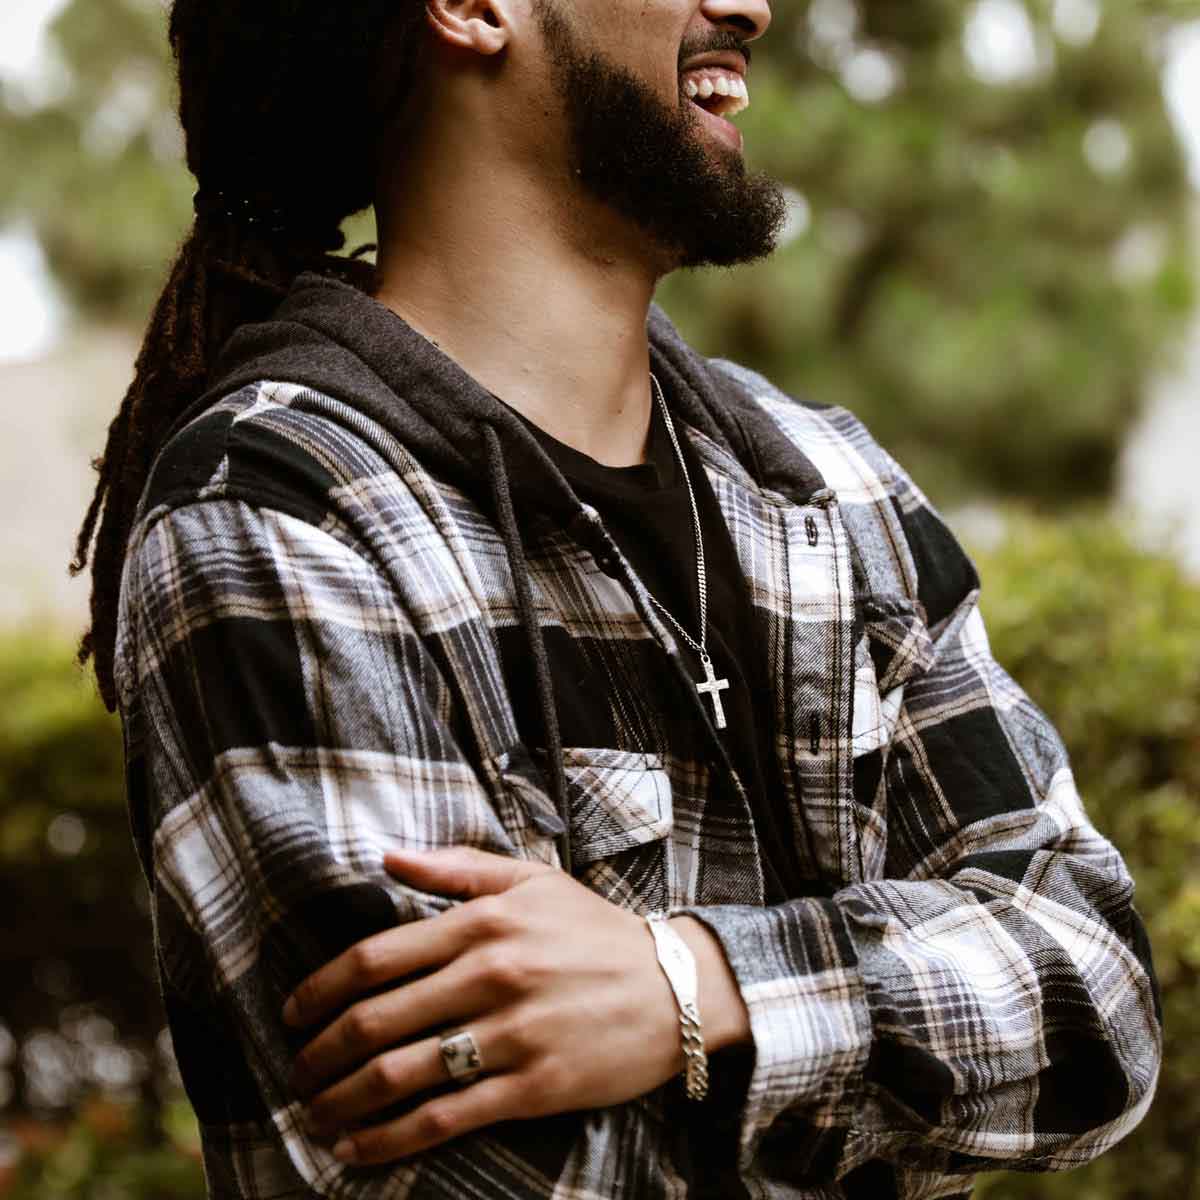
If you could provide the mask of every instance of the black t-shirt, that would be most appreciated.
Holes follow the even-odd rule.
[[[703,466],[675,421],[699,513],[706,560],[708,596],[708,652],[718,679],[727,679],[731,686],[720,693],[727,728],[718,731],[748,798],[765,867],[768,905],[809,891],[800,876],[790,822],[778,787],[773,742],[773,695],[766,676],[764,653],[756,633],[749,592],[727,527]],[[517,413],[583,500],[598,510],[607,530],[649,590],[696,642],[700,641],[699,595],[694,527],[688,488],[658,403],[653,405],[646,463],[624,468],[606,466],[549,435]],[[693,679],[701,683],[706,675],[699,657],[666,618]],[[704,697],[705,708],[712,713],[712,700]]]
[[[708,651],[718,678],[729,679],[730,688],[721,693],[727,728],[718,731],[750,804],[764,869],[767,905],[819,891],[802,876],[776,766],[773,701],[761,639],[757,636],[750,594],[729,532],[703,466],[676,421],[676,430],[696,499],[705,550],[708,586]],[[583,500],[597,509],[608,531],[652,595],[699,641],[699,595],[694,527],[688,489],[658,403],[653,408],[646,463],[626,468],[608,467],[550,436],[518,414]],[[706,1100],[698,1104],[685,1098],[682,1085],[667,1094],[667,1119],[676,1166],[689,1181],[689,1194],[700,1200],[750,1200],[737,1169],[739,1121],[754,1063],[753,1045],[735,1044],[709,1054],[710,1086]],[[687,668],[697,683],[706,677],[698,654],[672,629]],[[571,701],[586,704],[586,692]]]

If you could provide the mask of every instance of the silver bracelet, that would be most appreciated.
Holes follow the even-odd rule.
[[[697,1004],[698,974],[694,956],[684,939],[669,925],[667,913],[651,913],[645,919],[655,942],[658,961],[670,984],[679,1008],[683,1047],[686,1060],[685,1079],[688,1099],[700,1101],[706,1097],[708,1090],[708,1067],[701,1024]]]

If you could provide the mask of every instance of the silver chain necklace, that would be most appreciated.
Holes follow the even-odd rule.
[[[652,603],[671,623],[699,656],[707,678],[695,685],[701,696],[707,695],[713,703],[715,724],[718,729],[725,729],[727,724],[720,693],[730,687],[729,679],[718,679],[706,647],[707,635],[707,581],[703,539],[697,504],[690,480],[690,476],[661,387],[653,371],[651,377],[659,406],[687,487],[691,507],[696,546],[697,570],[701,637],[698,643],[656,598],[647,592]]]

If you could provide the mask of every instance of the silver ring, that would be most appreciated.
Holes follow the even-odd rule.
[[[472,1034],[468,1031],[462,1031],[456,1034],[444,1037],[440,1041],[440,1052],[450,1077],[459,1084],[466,1084],[471,1082],[483,1072],[483,1065],[479,1049]]]

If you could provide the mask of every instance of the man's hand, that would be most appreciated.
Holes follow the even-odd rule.
[[[464,847],[453,847],[411,855],[387,855],[384,867],[425,891],[468,897],[468,901],[432,918],[398,927],[360,942],[304,981],[285,1005],[284,1020],[298,1026],[318,1024],[345,1008],[299,1055],[291,1081],[299,1097],[309,1098],[309,1123],[317,1136],[350,1130],[333,1150],[340,1159],[366,1164],[392,1161],[496,1122],[623,1103],[651,1091],[685,1068],[678,1012],[668,981],[658,965],[652,937],[641,917],[604,899],[558,869]],[[468,1027],[480,1049],[485,1074],[454,1093],[438,1096],[391,1123],[355,1130],[374,1112],[448,1081],[438,1045],[445,1026]],[[710,989],[728,1014],[728,969],[711,934],[689,917],[671,920],[698,953],[701,1017],[706,1018],[704,986],[719,971],[724,977]],[[428,975],[352,1004],[356,996],[423,969]],[[727,1042],[748,1032],[726,1021]]]

